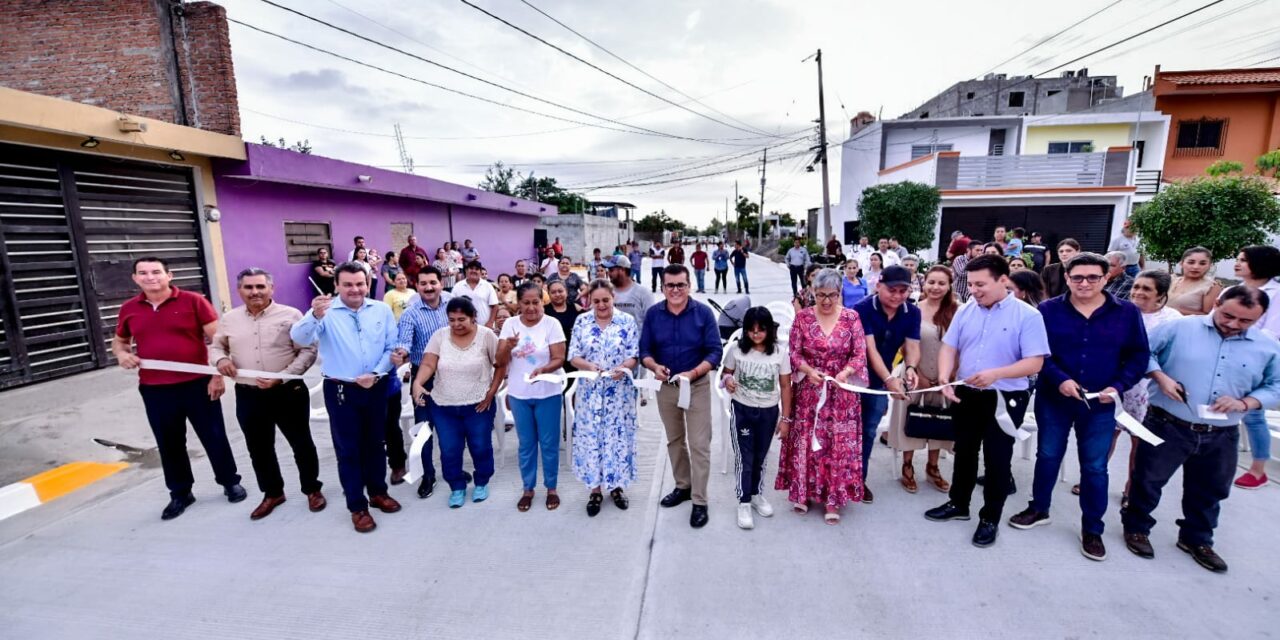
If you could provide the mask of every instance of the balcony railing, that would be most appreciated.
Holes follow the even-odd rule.
[[[1136,171],[1135,179],[1136,195],[1155,195],[1161,190],[1162,184],[1162,171],[1158,169],[1140,169]]]
[[[1103,186],[1107,153],[1073,153],[1067,154],[961,157],[958,162],[955,189],[984,189],[1050,187],[1092,187]]]

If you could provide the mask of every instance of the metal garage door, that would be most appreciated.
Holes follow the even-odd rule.
[[[132,260],[145,254],[167,258],[175,274],[175,284],[207,295],[208,290],[191,172],[185,169],[0,144],[0,310],[0,389],[114,364],[108,348],[121,302],[137,292],[130,278]]]
[[[1115,207],[1111,205],[1057,206],[947,207],[942,210],[940,246],[946,247],[953,231],[959,229],[971,238],[990,241],[997,226],[1004,226],[1009,230],[1022,226],[1028,233],[1039,232],[1044,236],[1044,245],[1051,248],[1064,238],[1075,238],[1085,250],[1104,254],[1109,243]]]

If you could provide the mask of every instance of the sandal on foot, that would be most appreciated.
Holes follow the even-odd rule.
[[[1075,484],[1071,489],[1071,494],[1076,496],[1080,495],[1081,491],[1081,488],[1079,484]]]
[[[615,488],[610,493],[613,502],[618,509],[625,510],[629,508],[629,500],[625,495],[622,488]]]
[[[557,509],[560,505],[560,499],[557,493],[549,492],[546,499],[546,508],[550,511]]]
[[[517,503],[517,509],[521,512],[526,512],[530,510],[535,492],[530,491],[525,493],[524,493]]]
[[[936,489],[944,493],[949,491],[950,485],[941,475],[939,467],[933,464],[926,465],[926,473],[930,481]]]
[[[902,469],[902,474],[900,481],[907,492],[913,494],[917,492],[918,486],[914,476],[914,468],[912,464],[908,463],[904,463]]]
[[[793,503],[793,510],[796,514],[801,515],[806,514],[809,508],[807,504],[799,503]]]
[[[824,515],[824,522],[829,525],[837,525],[841,518],[839,513],[832,511],[827,511]]]
[[[600,493],[590,493],[589,500],[586,509],[589,517],[595,517],[600,511],[603,500],[603,495]]]

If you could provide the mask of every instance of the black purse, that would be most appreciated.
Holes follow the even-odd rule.
[[[906,409],[907,413],[904,428],[904,432],[907,437],[935,441],[954,441],[956,437],[956,428],[954,422],[954,411],[952,406],[932,406],[917,404],[909,404]]]

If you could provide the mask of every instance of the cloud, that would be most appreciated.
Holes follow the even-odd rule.
[[[701,9],[697,9],[692,12],[686,17],[685,24],[685,29],[691,31],[696,27],[700,20],[701,16]]]
[[[343,94],[364,96],[369,94],[368,89],[362,86],[354,85],[347,82],[345,74],[339,70],[328,68],[323,68],[316,71],[298,71],[281,77],[277,77],[276,86],[281,89],[302,92],[334,92]]]

